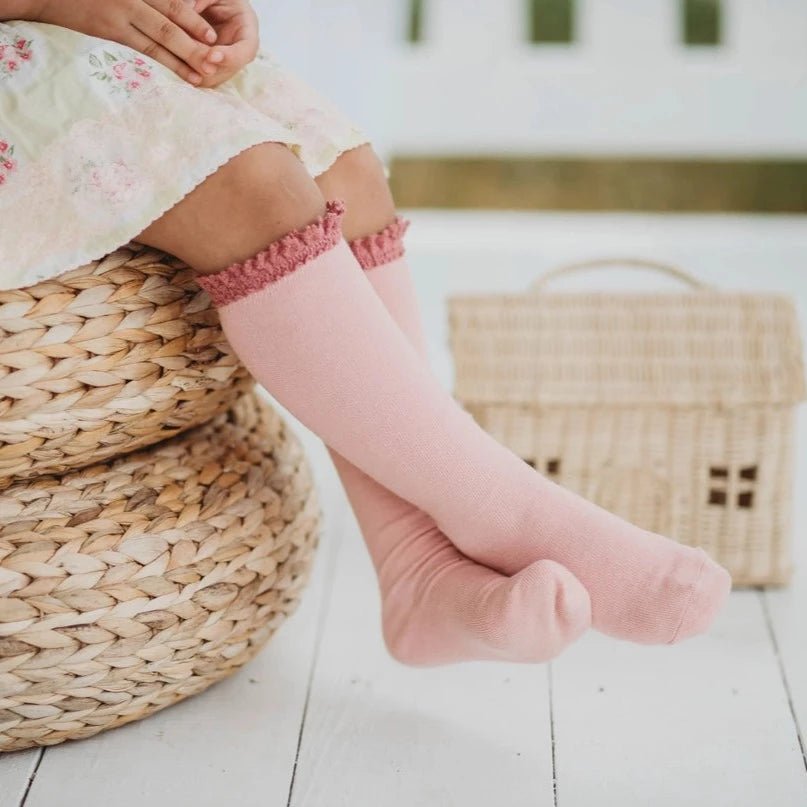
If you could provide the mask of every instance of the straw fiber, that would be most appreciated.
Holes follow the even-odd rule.
[[[83,737],[141,718],[204,689],[246,663],[295,609],[309,574],[318,535],[319,513],[305,456],[277,413],[250,393],[240,398],[232,409],[204,425],[144,450],[63,475],[16,482],[0,493],[0,750],[7,751]],[[134,310],[143,311],[144,287],[162,289],[167,268],[151,263],[147,272],[125,268],[132,280]],[[205,308],[190,291],[182,299],[196,311]],[[226,356],[211,348],[210,356]],[[81,383],[77,392],[90,394]]]
[[[132,243],[98,261],[23,289],[0,291],[0,489],[13,480],[74,469],[149,445],[203,423],[229,408],[253,383],[225,340],[209,298],[194,281],[191,271],[172,257]]]
[[[685,293],[581,293],[549,291],[546,276],[525,294],[461,296],[450,301],[451,336],[456,368],[455,394],[481,425],[539,471],[639,525],[705,549],[731,571],[736,585],[785,584],[791,575],[791,509],[793,489],[794,412],[805,393],[802,349],[796,312],[791,300],[778,295],[724,292],[713,289],[673,268],[650,263],[649,267],[683,280],[693,288]],[[638,262],[621,260],[606,264],[632,265]]]

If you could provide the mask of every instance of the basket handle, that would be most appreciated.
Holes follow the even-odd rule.
[[[708,284],[689,273],[672,265],[646,259],[634,258],[610,258],[587,261],[566,265],[548,271],[533,282],[529,288],[532,292],[536,293],[544,291],[550,282],[561,276],[584,270],[596,268],[605,268],[624,267],[649,270],[664,274],[681,282],[696,291],[705,291],[711,288]]]

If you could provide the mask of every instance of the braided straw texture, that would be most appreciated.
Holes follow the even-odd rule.
[[[0,291],[0,489],[14,480],[74,469],[141,448],[201,424],[229,408],[239,396],[254,384],[224,339],[211,299],[195,282],[189,269],[172,257],[132,243],[100,260],[24,289]]]
[[[450,303],[451,338],[456,368],[456,395],[482,427],[545,475],[642,527],[702,548],[731,571],[736,585],[782,584],[790,579],[795,405],[804,398],[804,372],[798,322],[792,302],[777,296],[700,291],[686,294],[537,293],[456,297]]]
[[[308,577],[318,536],[319,510],[302,450],[277,413],[250,393],[209,424],[145,450],[65,475],[15,484],[0,495],[0,752],[84,737],[141,718],[200,691],[239,668],[254,655],[295,608]]]

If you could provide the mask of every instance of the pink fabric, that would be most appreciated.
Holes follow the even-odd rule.
[[[275,282],[324,252],[334,247],[341,238],[341,222],[346,208],[341,201],[332,201],[327,204],[325,214],[312,224],[287,235],[244,263],[236,263],[224,270],[200,279],[200,284],[206,289],[217,306],[226,305]]]
[[[385,641],[393,657],[409,665],[428,666],[472,660],[501,660],[537,663],[552,659],[590,626],[590,602],[587,592],[571,573],[552,561],[538,560],[509,578],[463,556],[428,516],[384,488],[332,450],[332,456],[358,520],[378,575],[382,604],[382,622]],[[406,288],[407,277],[390,266],[371,272],[386,294],[396,301],[409,301],[400,308],[401,325],[411,326],[405,315],[417,311],[411,288]],[[255,323],[238,315],[243,302],[236,298],[221,311],[224,328],[237,350],[258,332]],[[257,277],[257,285],[268,292],[279,276],[271,258],[276,249],[253,260],[252,265],[265,267],[266,283]],[[217,285],[218,275],[199,279],[203,286]],[[389,245],[376,241],[375,246],[387,250]],[[379,249],[372,247],[373,254],[380,255]],[[306,318],[299,325],[305,328]]]
[[[413,665],[434,665],[468,660],[498,659],[516,661],[543,661],[555,656],[590,625],[590,601],[581,584],[562,567],[550,561],[537,561],[510,578],[465,558],[427,515],[387,490],[332,450],[332,458],[345,488],[378,575],[382,604],[382,624],[386,644],[394,658]],[[360,254],[373,288],[403,332],[409,335],[425,362],[426,352],[414,289],[406,264],[402,261],[404,226],[387,227],[380,237],[351,242],[352,252]],[[391,255],[398,256],[388,263],[385,259]]]
[[[353,240],[350,244],[352,250],[362,268],[366,270],[373,269],[389,263],[403,257],[405,252],[403,239],[409,227],[409,222],[399,216],[395,221],[383,230],[369,236]]]
[[[230,342],[247,366],[277,399],[352,464],[399,497],[429,515],[464,555],[504,574],[516,575],[536,561],[551,560],[567,568],[589,591],[594,626],[614,636],[649,643],[674,642],[705,630],[720,610],[731,586],[728,573],[702,552],[639,529],[546,479],[476,426],[439,385],[387,312],[343,240],[283,279],[221,307],[221,319]]]
[[[563,566],[548,560],[535,561],[509,578],[463,556],[424,512],[389,492],[333,451],[333,459],[344,485],[377,572],[382,604],[382,627],[387,648],[396,659],[409,665],[428,666],[474,660],[501,660],[521,662],[543,662],[555,657],[590,626],[590,600],[584,588]]]

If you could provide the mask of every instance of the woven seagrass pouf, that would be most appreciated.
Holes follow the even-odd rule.
[[[189,269],[172,257],[132,243],[98,261],[22,289],[0,291],[0,489],[14,480],[78,468],[154,443],[205,422],[225,410],[254,383],[227,344],[209,298],[196,283]]]
[[[308,576],[318,536],[319,513],[307,463],[300,446],[277,413],[250,393],[208,424],[147,449],[61,476],[16,483],[0,494],[0,752],[86,737],[145,716],[201,691],[241,666],[261,648],[296,606]]]

